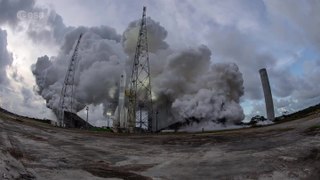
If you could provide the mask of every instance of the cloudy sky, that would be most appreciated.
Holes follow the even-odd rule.
[[[24,115],[40,117],[53,118],[53,114],[46,106],[46,102],[37,92],[37,86],[30,67],[36,63],[38,58],[46,55],[50,57],[56,56],[59,52],[69,29],[80,26],[88,27],[105,26],[112,27],[120,36],[125,31],[129,23],[140,18],[143,5],[147,6],[147,15],[166,29],[167,33],[165,41],[175,50],[194,48],[205,44],[211,51],[211,63],[227,62],[236,63],[243,76],[244,84],[244,94],[240,99],[242,107],[247,117],[258,114],[265,115],[263,95],[258,70],[265,67],[268,72],[274,100],[276,114],[280,115],[285,111],[291,112],[320,103],[320,1],[316,0],[301,1],[297,0],[192,0],[91,0],[58,0],[54,1],[44,0],[0,0],[0,106],[11,111]]]

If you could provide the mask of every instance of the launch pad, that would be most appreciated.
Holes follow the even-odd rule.
[[[119,78],[119,84],[113,85],[107,84],[108,87],[115,89],[116,93],[102,100],[113,104],[106,114],[113,120],[113,129],[117,132],[156,132],[162,129],[169,128],[178,129],[182,126],[189,125],[188,123],[193,116],[189,116],[173,117],[170,110],[166,109],[168,104],[159,105],[159,100],[157,106],[158,111],[154,111],[152,96],[159,97],[153,94],[150,77],[151,75],[149,58],[148,45],[146,7],[143,7],[142,20],[134,22],[135,34],[139,27],[137,35],[137,43],[135,47],[135,53],[128,54],[130,59],[133,59],[131,69],[124,66],[123,68],[123,72]],[[59,105],[59,124],[63,126],[75,126],[73,125],[67,125],[64,121],[64,112],[75,113],[85,105],[75,101],[74,96],[76,86],[74,81],[78,62],[79,60],[77,59],[78,49],[82,35],[81,34],[75,46],[66,75],[61,94]],[[272,100],[270,88],[266,72],[261,70],[260,71],[261,77],[266,100],[269,120],[273,120],[274,116]],[[204,119],[202,114],[194,117],[195,118],[190,121],[199,123],[200,119]],[[213,121],[218,121],[219,117],[214,117],[210,118],[204,117]],[[204,104],[209,107],[214,102],[221,102],[217,100]],[[191,106],[183,109],[187,112],[192,112]],[[212,87],[206,87],[210,95],[214,94],[211,90]],[[219,111],[223,111],[225,103],[221,103],[221,107]],[[196,104],[203,101],[199,98],[193,103]],[[199,56],[203,53],[204,49],[200,49]],[[243,117],[235,119],[239,121],[243,120]],[[127,76],[129,69],[131,70],[131,74]],[[215,111],[212,107],[208,112]],[[214,87],[220,88],[219,83]],[[242,92],[243,87],[238,89]],[[241,109],[239,104],[236,108]],[[186,123],[178,122],[180,121],[186,121]],[[238,73],[238,68],[234,70]],[[75,124],[72,120],[70,124]],[[237,102],[237,96],[234,101]],[[240,82],[239,86],[243,86]]]
[[[137,43],[136,50],[133,61],[132,70],[129,82],[128,83],[128,89],[126,89],[126,73],[124,72],[121,76],[120,80],[119,93],[119,97],[118,106],[115,115],[114,124],[113,128],[119,132],[121,129],[127,132],[154,132],[153,125],[153,107],[151,90],[150,71],[150,67],[148,51],[147,27],[146,16],[146,7],[143,7],[143,12],[141,20]]]
[[[119,93],[118,105],[112,116],[114,120],[113,123],[113,127],[115,131],[137,132],[151,132],[156,131],[152,128],[154,116],[151,90],[150,73],[150,67],[148,49],[147,28],[146,7],[143,7],[143,10],[135,53],[132,66],[130,79],[127,86],[126,81],[126,72],[124,71],[120,78]],[[61,93],[58,112],[58,124],[63,127],[71,127],[80,128],[83,126],[89,126],[89,124],[76,115],[77,106],[74,102],[75,86],[75,77],[78,61],[78,50],[82,36],[82,33],[81,33],[74,49],[67,71]]]

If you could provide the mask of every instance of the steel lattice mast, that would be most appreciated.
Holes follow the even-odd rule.
[[[128,116],[128,122],[129,130],[132,132],[138,123],[140,128],[146,128],[150,131],[152,131],[153,110],[151,90],[150,75],[150,70],[148,50],[147,32],[146,19],[146,7],[143,7],[143,12],[140,27],[136,49],[133,64],[131,77],[129,86],[130,90],[129,89]]]
[[[78,48],[82,37],[82,33],[81,33],[76,44],[74,51],[71,58],[70,63],[67,70],[63,86],[61,93],[59,104],[58,116],[59,124],[60,126],[64,126],[64,112],[66,111],[70,112],[74,112],[73,104],[74,98],[74,89],[75,91],[74,82],[76,69],[78,62]]]

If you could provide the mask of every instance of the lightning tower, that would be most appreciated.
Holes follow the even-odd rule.
[[[74,89],[75,91],[74,82],[76,69],[78,62],[78,49],[82,36],[82,34],[80,34],[70,61],[70,63],[67,70],[63,86],[61,93],[59,104],[58,116],[59,126],[65,126],[64,117],[64,113],[65,111],[74,113],[73,100],[74,102]]]
[[[264,68],[262,69],[259,70],[259,71],[261,79],[263,90],[265,98],[265,102],[267,115],[267,119],[273,121],[275,117],[274,111],[274,107],[273,102],[271,90],[269,81],[268,76],[267,70]]]
[[[143,7],[143,12],[140,27],[136,49],[133,63],[131,76],[129,84],[128,103],[128,123],[129,131],[133,132],[136,126],[140,127],[140,131],[143,128],[149,130],[147,131],[152,131],[153,115],[153,110],[151,90],[150,75],[150,68],[148,50],[147,32],[146,19],[146,7]]]

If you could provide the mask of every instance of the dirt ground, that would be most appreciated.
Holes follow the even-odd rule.
[[[52,180],[71,179],[80,180],[91,179],[95,180],[104,179],[181,179],[185,180],[192,179],[275,179],[320,179],[320,129],[315,126],[320,125],[320,117],[314,116],[302,119],[266,127],[245,129],[212,133],[186,134],[136,135],[115,134],[99,132],[90,132],[82,130],[70,130],[53,127],[42,123],[10,118],[0,117],[0,179],[39,179]]]

